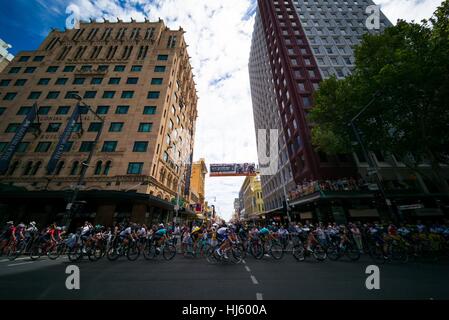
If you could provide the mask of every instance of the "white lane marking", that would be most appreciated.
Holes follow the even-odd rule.
[[[250,268],[247,266],[245,266],[245,268],[247,272],[251,272]]]
[[[242,260],[243,264],[246,264],[246,261],[244,260]]]
[[[15,266],[23,265],[27,264],[31,264],[35,262],[31,261],[28,261],[30,262],[25,262],[13,264],[9,264],[8,267]]]
[[[253,284],[257,285],[258,283],[257,279],[252,275],[251,274],[251,279],[253,283]]]
[[[0,260],[0,262],[6,262],[10,260],[8,259],[2,259],[4,260]]]
[[[259,300],[263,300],[263,296],[262,293],[256,293],[256,299]]]

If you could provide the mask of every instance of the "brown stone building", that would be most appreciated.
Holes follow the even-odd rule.
[[[81,171],[85,170],[85,179],[80,187],[79,199],[86,202],[75,216],[75,223],[87,218],[106,225],[125,219],[149,223],[170,220],[173,213],[173,201],[177,193],[179,179],[184,193],[186,171],[184,161],[192,154],[197,114],[197,95],[183,30],[169,30],[161,20],[156,22],[81,23],[80,28],[65,31],[53,30],[37,50],[20,52],[0,75],[0,155],[5,155],[28,113],[33,111],[33,105],[37,106],[37,116],[8,161],[7,170],[0,177],[0,220],[8,219],[19,220],[36,219],[44,223],[61,218],[78,182]],[[73,94],[78,95],[101,119],[83,107],[63,152],[53,172],[49,173],[47,165],[78,103]],[[91,161],[85,166],[90,153],[92,153]],[[94,142],[100,130],[98,143]]]

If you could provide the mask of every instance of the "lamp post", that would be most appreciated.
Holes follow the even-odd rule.
[[[348,124],[351,128],[364,156],[367,161],[368,165],[368,173],[372,172],[374,174],[377,186],[380,192],[383,202],[386,206],[390,217],[396,220],[396,222],[399,222],[399,218],[393,211],[391,207],[391,201],[387,198],[380,176],[379,171],[376,167],[373,159],[370,152],[366,149],[359,131],[356,125],[356,122],[359,118],[376,100],[380,96],[380,92],[376,92],[371,100],[351,119],[349,124]]]
[[[79,95],[74,94],[73,98],[77,100],[77,108],[81,108],[81,105],[89,111],[94,114],[95,117],[101,121],[101,125],[98,131],[95,139],[89,153],[87,160],[82,162],[81,170],[77,185],[75,186],[73,194],[71,199],[66,208],[66,212],[64,218],[64,224],[68,227],[70,226],[72,215],[72,210],[73,206],[77,199],[81,185],[83,184],[88,167],[93,156],[94,151],[101,135],[103,128],[104,123],[104,119],[98,115],[95,111],[92,110],[90,106],[84,103]]]

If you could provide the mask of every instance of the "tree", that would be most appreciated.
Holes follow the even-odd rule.
[[[357,124],[363,136],[367,149],[393,154],[414,171],[430,177],[440,189],[449,192],[449,188],[441,175],[441,164],[449,164],[449,0],[445,0],[437,9],[432,17],[419,23],[408,23],[399,19],[396,26],[390,27],[380,34],[365,34],[359,46],[355,48],[355,68],[352,74],[344,79],[338,80],[334,77],[324,80],[315,95],[315,105],[309,116],[315,125],[312,129],[312,140],[317,149],[332,154],[354,152],[355,146],[351,143],[354,139],[351,129],[347,124],[373,97],[376,93],[380,94],[358,120]],[[430,175],[419,167],[423,162],[431,165]]]

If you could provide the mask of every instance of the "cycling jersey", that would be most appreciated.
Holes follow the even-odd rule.
[[[120,232],[120,237],[127,237],[127,236],[132,234],[132,230],[131,227],[128,227],[126,228]]]
[[[162,228],[158,230],[155,232],[156,237],[157,236],[162,236],[166,235],[167,231],[165,228]]]
[[[258,231],[259,236],[260,235],[265,235],[269,234],[270,231],[266,228],[265,227],[261,229]]]

